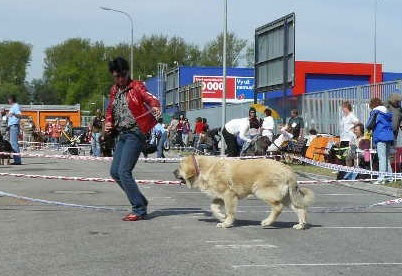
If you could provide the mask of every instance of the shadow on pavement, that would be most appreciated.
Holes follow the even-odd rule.
[[[147,215],[147,219],[152,219],[157,217],[174,216],[189,214],[197,214],[201,213],[207,216],[211,216],[211,213],[200,208],[163,208],[165,209],[161,209],[153,211]]]
[[[267,227],[263,227],[259,225],[261,225],[261,221],[249,220],[236,220],[233,227],[242,227],[255,226],[259,226],[262,227],[260,228],[273,230],[278,229],[291,228],[298,222],[282,222],[278,221],[273,224],[273,225]],[[218,223],[218,220],[213,218],[209,218],[211,219],[199,219],[199,221],[203,222],[214,223],[214,224]],[[320,225],[314,225],[308,224],[308,228],[316,228],[323,227]]]

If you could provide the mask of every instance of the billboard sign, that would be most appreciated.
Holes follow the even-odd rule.
[[[253,100],[254,96],[254,77],[243,77],[227,76],[226,95],[227,102],[234,103],[238,103]],[[202,96],[203,102],[222,102],[223,86],[223,76],[193,76],[193,82],[202,82]]]
[[[295,14],[293,13],[260,27],[255,30],[255,69],[256,85],[255,89],[256,93],[284,89],[284,84],[288,87],[292,87],[294,82],[295,43]]]

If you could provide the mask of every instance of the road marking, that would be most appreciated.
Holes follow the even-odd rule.
[[[323,193],[319,193],[316,195],[331,196],[366,196],[369,194],[357,193],[345,194],[339,193],[329,194]]]
[[[318,229],[316,230],[325,229],[346,229],[350,230],[369,229],[377,230],[396,229],[402,229],[402,226],[327,226],[329,227],[321,226],[316,227],[312,226],[311,229]],[[240,227],[244,228],[262,228],[262,226],[256,225],[245,225]],[[292,229],[291,227],[287,227],[285,228]],[[275,228],[275,225],[272,225],[273,228]],[[270,228],[265,228],[268,229]]]
[[[215,245],[215,248],[226,249],[244,249],[261,248],[277,248],[279,247],[271,244],[225,244],[223,245]]]
[[[261,264],[239,265],[234,265],[231,267],[235,269],[246,268],[266,268],[287,267],[308,266],[313,267],[334,266],[401,266],[402,264],[402,263],[315,263],[309,264],[305,263],[305,264],[290,263],[288,264]]]
[[[325,229],[402,229],[402,226],[331,226],[327,227],[320,227],[318,228]]]
[[[204,242],[209,243],[231,243],[238,242],[240,241],[228,240],[209,240]],[[265,240],[259,239],[255,239],[253,240],[248,240],[244,242],[262,242]]]

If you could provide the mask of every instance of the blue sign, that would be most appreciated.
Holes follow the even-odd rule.
[[[236,85],[235,83],[236,89],[235,88],[236,93],[236,98],[239,99],[254,99],[254,78],[252,77],[236,77]],[[259,93],[258,98],[258,99],[262,99],[263,95]]]

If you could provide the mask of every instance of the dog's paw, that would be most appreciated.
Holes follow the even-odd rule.
[[[261,224],[262,227],[266,227],[272,225],[273,221],[271,220],[266,219],[262,221]]]
[[[233,225],[232,223],[228,223],[222,222],[223,223],[219,223],[215,226],[218,228],[229,228],[233,226]]]
[[[297,224],[293,226],[293,229],[299,230],[303,230],[307,229],[307,228],[306,224]]]
[[[213,216],[221,222],[224,222],[226,218],[226,215],[222,214],[224,213],[216,212],[212,211]]]

